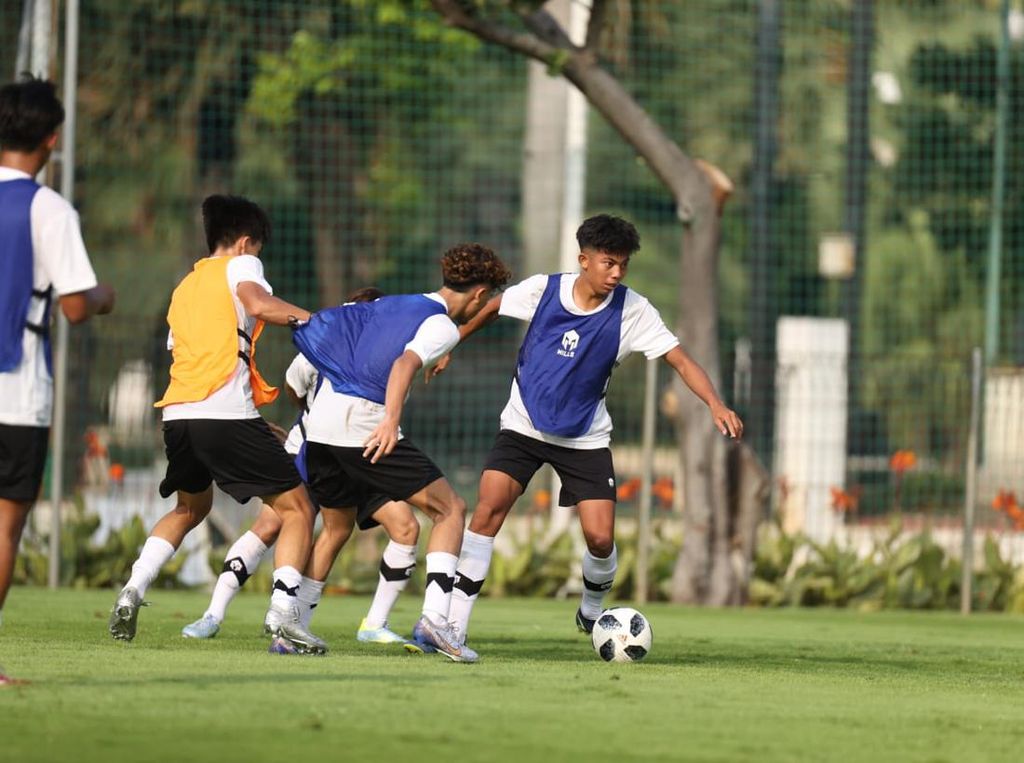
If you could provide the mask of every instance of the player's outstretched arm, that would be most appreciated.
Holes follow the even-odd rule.
[[[244,281],[238,284],[236,293],[248,316],[276,325],[289,325],[289,319],[293,318],[303,321],[309,320],[311,313],[303,308],[294,305],[272,295],[257,283],[250,281]]]
[[[687,354],[682,348],[677,346],[665,355],[664,359],[676,372],[693,393],[708,405],[716,428],[723,434],[737,439],[743,436],[743,423],[737,414],[726,406],[718,396],[710,379],[702,367]]]
[[[414,378],[423,365],[423,361],[418,354],[407,349],[393,364],[389,376],[385,396],[385,412],[383,420],[365,441],[364,458],[370,458],[371,463],[375,463],[381,458],[391,453],[398,442],[399,425],[403,407]]]
[[[499,310],[501,305],[502,295],[498,294],[489,301],[474,318],[459,327],[460,344],[473,334],[496,320],[499,316]],[[450,353],[439,360],[437,364],[425,370],[424,375],[424,382],[429,383],[432,378],[444,372],[451,360]]]

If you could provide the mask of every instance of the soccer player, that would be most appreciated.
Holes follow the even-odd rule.
[[[433,522],[426,553],[426,586],[422,616],[413,629],[413,641],[426,651],[438,650],[454,661],[474,662],[477,654],[463,645],[447,623],[452,588],[465,520],[465,505],[438,468],[424,453],[402,436],[399,424],[404,404],[416,372],[445,356],[460,340],[456,323],[470,320],[511,276],[507,268],[491,250],[478,244],[460,244],[448,250],[441,259],[443,286],[436,293],[390,296],[368,303],[341,306],[318,312],[305,325],[297,326],[292,339],[324,379],[307,418],[307,462],[310,489],[322,509],[325,523],[342,519],[363,501],[383,498],[406,501],[427,514]]]
[[[354,523],[364,530],[382,524],[390,539],[380,562],[378,586],[369,610],[357,629],[357,641],[386,644],[407,643],[405,639],[387,627],[389,614],[415,568],[419,525],[407,503],[387,501],[383,507],[364,503],[357,510]],[[218,633],[229,604],[259,563],[267,548],[276,541],[282,523],[269,506],[264,506],[252,528],[235,541],[228,551],[206,612],[200,619],[184,627],[182,633],[184,637],[201,639],[212,638]],[[308,565],[315,577],[303,575],[298,594],[302,621],[308,629],[313,609],[318,605],[326,577],[334,560],[352,532],[351,521],[326,524],[314,545]],[[305,457],[305,431],[308,411],[316,392],[318,375],[315,368],[299,353],[286,371],[286,390],[302,410],[298,419],[287,435],[285,450],[294,457],[301,476],[306,480]],[[349,302],[368,302],[385,295],[378,288],[366,287],[350,295]],[[325,566],[321,579],[317,573]]]
[[[497,295],[475,318],[460,329],[463,340],[501,315],[530,322],[520,352],[508,402],[501,415],[500,432],[486,460],[479,487],[479,500],[462,544],[450,614],[451,623],[464,641],[471,613],[489,568],[495,537],[512,507],[542,463],[551,464],[562,481],[560,505],[576,505],[587,547],[583,560],[584,592],[575,620],[579,630],[590,633],[616,573],[617,557],[614,541],[615,474],[609,447],[612,423],[604,401],[613,368],[631,352],[642,352],[649,358],[663,358],[695,394],[708,405],[714,424],[725,436],[740,437],[744,426],[737,415],[722,403],[703,369],[685,351],[646,298],[622,284],[632,255],[640,248],[639,234],[630,222],[610,215],[598,215],[585,220],[577,232],[580,274],[535,275]]]
[[[50,340],[51,305],[55,296],[67,320],[76,324],[112,310],[116,295],[112,287],[98,283],[81,236],[78,214],[70,204],[51,188],[37,184],[34,178],[49,161],[65,114],[52,82],[29,78],[0,87],[0,624],[23,529],[40,489],[47,454],[53,395]]]
[[[277,515],[282,525],[276,548],[273,592],[266,620],[272,632],[303,653],[324,653],[327,645],[301,625],[296,595],[312,542],[314,509],[294,463],[256,408],[277,398],[277,389],[269,386],[257,371],[254,360],[256,344],[265,323],[286,325],[291,321],[308,319],[310,312],[275,297],[264,275],[259,255],[271,232],[268,217],[258,205],[242,197],[213,195],[205,199],[201,210],[210,256],[199,260],[173,293],[168,314],[168,345],[173,354],[168,390],[156,406],[163,409],[163,429],[168,465],[159,493],[165,498],[177,492],[177,505],[157,522],[132,569],[131,577],[118,596],[110,616],[109,630],[114,639],[129,640],[135,637],[138,615],[146,590],[189,532],[205,518],[212,507],[212,481],[240,503],[258,495]]]

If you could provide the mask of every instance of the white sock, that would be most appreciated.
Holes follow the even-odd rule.
[[[454,625],[463,641],[468,633],[468,624],[473,608],[489,569],[494,547],[494,538],[467,530],[465,533],[456,575],[448,620]]]
[[[218,577],[210,602],[205,614],[213,617],[219,622],[223,621],[228,606],[245,582],[257,568],[267,547],[254,532],[246,531],[228,550],[221,573]]]
[[[319,581],[302,575],[297,595],[299,606],[300,619],[304,627],[308,629],[313,613],[321,598],[326,581]]]
[[[382,554],[378,584],[374,598],[366,617],[366,625],[372,629],[383,627],[387,624],[389,615],[399,595],[406,587],[416,564],[416,546],[404,545],[391,540]]]
[[[448,619],[455,573],[458,561],[458,557],[453,554],[442,552],[431,552],[426,554],[426,583],[422,614],[437,625],[445,624]]]
[[[273,587],[271,601],[274,604],[288,605],[297,603],[297,595],[303,575],[294,567],[290,566],[282,566],[273,571]]]
[[[144,595],[148,587],[157,576],[162,566],[168,562],[177,550],[167,540],[151,535],[146,541],[138,558],[133,565],[131,576],[125,587],[135,587],[141,599]]]
[[[612,587],[617,567],[617,549],[614,545],[611,554],[606,558],[599,558],[592,555],[588,550],[584,553],[582,566],[584,587],[580,609],[584,617],[595,620],[603,610],[603,601],[607,591]]]

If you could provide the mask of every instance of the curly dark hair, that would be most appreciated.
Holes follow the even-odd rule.
[[[447,250],[441,259],[444,286],[457,292],[465,292],[475,286],[485,285],[493,290],[503,287],[511,279],[511,271],[491,249],[478,243],[460,243]]]
[[[371,302],[386,295],[380,288],[372,286],[358,288],[348,295],[347,302],[359,303],[362,302]]]
[[[585,220],[577,231],[576,235],[581,251],[587,249],[619,255],[631,255],[640,249],[640,237],[634,225],[625,219],[607,214],[599,214]]]

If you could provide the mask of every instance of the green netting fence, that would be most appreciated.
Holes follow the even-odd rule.
[[[736,186],[724,212],[720,274],[721,393],[747,418],[750,440],[773,475],[779,504],[793,480],[855,494],[860,518],[903,512],[951,515],[962,510],[972,347],[984,344],[992,207],[1001,3],[991,0],[805,0],[795,3],[743,0],[609,2],[607,65],[683,149],[723,170]],[[551,228],[551,204],[564,185],[564,160],[550,162],[547,184],[527,189],[523,166],[538,148],[535,121],[565,108],[521,58],[442,25],[427,3],[354,0],[82,0],[76,200],[96,270],[119,290],[117,315],[72,330],[69,443],[74,485],[97,479],[84,433],[99,434],[110,460],[130,471],[150,469],[161,459],[158,419],[150,405],[166,380],[165,313],[171,289],[203,251],[198,215],[199,201],[210,192],[245,193],[269,209],[275,231],[262,259],[277,294],[312,308],[341,301],[350,290],[371,284],[396,293],[436,287],[438,257],[454,241],[477,240],[493,246],[521,276],[558,269],[558,231]],[[1012,6],[1007,53],[1005,206],[1001,226],[998,333],[983,421],[983,502],[1002,490],[1024,493],[1024,225],[1024,16]],[[499,324],[462,349],[447,376],[413,394],[405,431],[435,457],[469,499],[506,397],[521,326]],[[588,116],[584,211],[611,211],[636,221],[644,241],[628,283],[651,298],[671,325],[678,314],[680,228],[673,201],[646,166],[599,115]],[[643,363],[635,358],[616,371],[610,394],[622,483],[630,481],[641,428]],[[0,0],[0,64],[13,76],[22,0]],[[280,380],[293,352],[285,330],[269,330],[260,352],[267,377]],[[670,419],[658,416],[663,508],[672,509],[674,434]],[[835,356],[831,330],[846,321],[850,350]],[[283,398],[266,415],[284,425],[295,415]],[[904,474],[893,456],[912,452],[914,466]],[[803,319],[783,338],[779,318]]]

